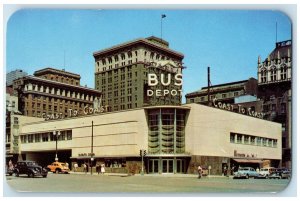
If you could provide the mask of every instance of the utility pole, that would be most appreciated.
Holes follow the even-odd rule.
[[[210,101],[211,103],[210,98],[210,68],[208,65],[207,71],[208,75],[207,73],[208,79],[208,88],[207,92],[208,100],[208,106],[212,105],[211,104]]]
[[[92,168],[94,159],[93,156],[94,158],[93,149],[93,120],[92,123],[92,129],[91,142],[91,176],[92,174]]]

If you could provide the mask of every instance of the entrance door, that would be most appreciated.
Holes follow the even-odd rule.
[[[177,173],[185,173],[185,160],[179,159],[177,159],[176,162]]]
[[[149,173],[158,173],[159,171],[159,160],[157,159],[150,159],[149,161],[149,165],[148,167]]]
[[[173,159],[162,159],[162,173],[173,173]]]

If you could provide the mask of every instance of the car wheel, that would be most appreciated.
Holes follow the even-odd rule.
[[[47,176],[48,175],[43,175],[43,178],[46,178]]]
[[[60,172],[59,169],[56,169],[55,172],[57,174]]]
[[[249,175],[247,173],[246,178],[247,179],[249,179]]]
[[[28,172],[28,177],[33,178],[34,176],[34,175],[31,171],[29,174]]]
[[[15,177],[19,177],[19,173],[17,172],[14,173]]]

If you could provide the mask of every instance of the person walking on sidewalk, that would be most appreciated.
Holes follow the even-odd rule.
[[[199,165],[197,169],[198,171],[198,178],[199,180],[202,176],[202,167]]]
[[[77,172],[78,164],[76,162],[74,165],[74,172]]]
[[[105,164],[101,164],[101,174],[104,174],[105,172]]]

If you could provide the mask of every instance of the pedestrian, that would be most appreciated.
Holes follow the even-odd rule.
[[[202,176],[202,167],[199,165],[197,169],[198,171],[198,178],[199,180]]]
[[[105,172],[105,164],[101,164],[101,174],[104,174]]]
[[[69,168],[69,165],[66,161],[65,164],[66,168]]]
[[[223,171],[225,177],[226,175],[227,177],[227,166],[224,166],[224,173]]]
[[[259,167],[257,167],[256,170],[257,173],[259,173]]]
[[[86,163],[86,173],[90,172],[89,171],[89,165],[90,164]]]
[[[99,176],[100,170],[100,166],[97,162],[96,167],[96,171],[98,174]]]
[[[86,174],[87,172],[87,166],[85,162],[83,165],[83,170]]]
[[[74,172],[77,172],[78,164],[76,163],[74,163]]]
[[[13,166],[14,168],[12,161],[10,159],[8,165],[9,170],[13,170]]]
[[[231,175],[234,175],[235,166],[233,165],[231,169]]]

